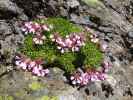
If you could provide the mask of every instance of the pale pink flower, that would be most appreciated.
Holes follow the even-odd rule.
[[[33,61],[28,58],[27,58],[23,56],[19,55],[20,56],[16,56],[15,59],[15,63],[18,67],[19,68],[23,69],[24,70],[32,72],[34,75],[40,76],[44,76],[48,74],[49,72],[49,70],[47,69],[43,69],[42,65],[40,64],[42,64],[42,60],[38,59],[40,60],[37,60]]]
[[[103,52],[107,51],[108,47],[107,43],[105,42],[101,42],[100,47]]]
[[[57,47],[61,52],[62,53],[66,52],[71,51],[75,52],[76,50],[76,52],[80,50],[80,47],[85,45],[85,37],[83,33],[73,33],[69,35],[66,36],[66,38],[62,38],[61,35],[60,37],[58,33],[54,33],[56,34],[50,35],[50,37],[54,43],[55,42],[57,45]]]
[[[50,31],[50,28],[46,25],[42,25],[42,28],[46,31]]]
[[[87,85],[89,82],[102,81],[106,79],[106,74],[103,73],[98,71],[91,71],[89,72],[84,72],[86,73],[83,72],[77,75],[77,73],[74,75],[70,77],[70,81],[71,80],[73,85],[82,85],[80,86],[85,85]]]
[[[99,41],[97,34],[92,34],[91,36],[90,34],[91,42],[96,43],[100,42]]]
[[[44,31],[50,31],[50,29],[48,25],[36,23],[37,22],[26,22],[25,21],[24,26],[22,26],[21,30],[22,28],[22,30],[25,34],[32,33],[34,34],[41,33]]]
[[[39,34],[37,35],[33,38],[33,42],[36,44],[41,45],[43,44],[46,38],[44,35]]]

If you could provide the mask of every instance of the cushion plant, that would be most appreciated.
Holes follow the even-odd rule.
[[[91,31],[89,31],[80,26],[76,25],[65,19],[61,18],[47,18],[43,19],[38,19],[31,22],[25,22],[23,28],[22,26],[22,31],[25,32],[26,36],[24,41],[24,45],[18,50],[27,57],[18,57],[20,58],[27,59],[28,56],[33,63],[34,59],[36,63],[32,65],[38,64],[40,65],[42,64],[36,60],[37,59],[41,59],[41,61],[46,61],[43,64],[46,67],[50,67],[48,66],[54,67],[58,67],[62,69],[68,74],[72,74],[76,72],[77,72],[77,68],[83,69],[83,71],[90,69],[96,70],[99,66],[100,67],[103,60],[103,53],[99,47],[98,43],[98,39],[95,34],[91,34]],[[38,70],[40,71],[39,76],[41,76],[43,71]],[[38,71],[35,72],[36,76]],[[42,70],[42,66],[40,69]],[[43,75],[45,75],[44,72]],[[75,78],[71,79],[74,80],[74,79]],[[22,60],[25,61],[27,60]]]
[[[58,66],[62,68],[67,72],[72,72],[74,71],[76,67],[86,66],[90,67],[90,66],[94,67],[98,67],[101,63],[103,56],[102,52],[100,50],[97,46],[97,45],[91,42],[88,36],[89,34],[88,32],[84,32],[86,36],[86,41],[85,46],[82,46],[79,52],[66,52],[62,54],[59,51],[56,47],[56,44],[50,40],[50,35],[58,32],[61,37],[65,38],[65,36],[70,34],[73,33],[78,33],[83,32],[83,28],[79,26],[75,25],[71,23],[67,20],[60,18],[47,18],[49,19],[44,19],[36,20],[35,22],[43,24],[50,25],[54,28],[47,32],[45,31],[43,31],[43,33],[46,37],[47,38],[44,42],[43,45],[35,45],[33,42],[33,34],[28,34],[25,39],[24,44],[24,46],[20,49],[22,53],[33,59],[37,58],[41,58],[40,57],[47,61],[48,63],[52,63],[56,60],[57,61],[62,65]],[[79,65],[79,66],[76,65],[80,64]],[[74,63],[75,62],[77,63]]]

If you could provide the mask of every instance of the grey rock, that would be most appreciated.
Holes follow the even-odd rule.
[[[14,13],[21,13],[23,11],[19,8],[13,3],[9,0],[1,0],[0,3],[0,10],[5,10],[6,12],[6,10],[10,11]]]
[[[11,35],[12,33],[12,31],[9,25],[3,20],[1,20],[0,25],[0,33],[1,37],[4,36],[4,37],[8,35]]]
[[[0,52],[3,58],[2,59],[4,60],[1,60],[1,63],[6,64],[12,64],[12,60],[16,51],[18,45],[19,46],[22,44],[23,40],[23,36],[20,31],[18,26],[16,26],[18,25],[14,26],[15,29],[13,30],[13,26],[11,27],[10,23],[6,23],[5,19],[4,21],[3,19],[0,23],[0,43],[1,47]],[[17,34],[14,33],[14,30],[15,30]],[[4,67],[6,68],[9,66]]]
[[[131,31],[132,32],[128,32],[128,37],[132,39],[133,39],[133,32]]]
[[[24,15],[26,19],[26,15],[24,14],[22,9],[21,9],[14,3],[9,0],[0,0],[0,18],[5,19],[10,19],[14,17],[21,16],[21,19],[23,17],[24,19]]]
[[[59,80],[50,80],[46,78],[41,78],[34,76],[32,76],[32,74],[28,72],[17,71],[13,71],[13,72],[8,74],[1,78],[0,87],[0,94],[6,95],[7,94],[13,97],[14,98],[21,100],[35,100],[40,99],[44,96],[54,96],[58,97],[59,100],[87,100],[86,97],[75,88],[72,87],[64,83],[63,81]],[[4,91],[7,90],[8,88],[8,91]],[[21,86],[21,90],[20,88]]]
[[[76,7],[80,5],[78,1],[76,0],[69,0],[66,2],[68,3],[66,4],[72,8]]]

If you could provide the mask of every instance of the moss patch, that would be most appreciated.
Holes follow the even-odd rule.
[[[13,100],[15,99],[11,96],[0,96],[0,100]]]
[[[33,83],[29,84],[29,88],[34,91],[39,90],[45,87],[44,85],[38,82],[31,82]]]
[[[99,4],[100,6],[103,5],[100,1],[101,0],[80,0],[82,1],[88,5],[90,6],[97,7]]]
[[[59,100],[58,97],[54,96],[50,97],[48,96],[44,96],[39,99],[37,100]]]
[[[87,42],[85,46],[81,48],[81,52],[83,52],[80,54],[84,54],[85,58],[83,64],[84,65],[87,67],[94,67],[95,68],[99,67],[103,59],[103,55],[100,51],[97,46],[90,42],[88,42],[88,44]]]
[[[72,23],[71,24],[69,20],[66,20],[62,18],[49,18],[46,20],[44,20],[40,19],[42,20],[37,20],[38,23],[46,24],[51,25],[53,26],[53,30],[52,30],[49,32],[45,33],[46,35],[52,33],[56,32],[60,33],[61,36],[66,37],[64,36],[68,35],[73,32],[81,32],[82,30],[83,29],[79,26],[75,25]]]

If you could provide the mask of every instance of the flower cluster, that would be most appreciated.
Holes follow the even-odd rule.
[[[45,39],[46,39],[45,35],[42,34],[43,31],[51,31],[49,30],[53,27],[51,26],[50,26],[43,24],[39,24],[35,22],[25,22],[22,28],[21,28],[24,33],[26,34],[31,33],[35,34],[34,39],[33,37],[33,41],[35,44],[42,45]]]
[[[100,42],[99,41],[98,36],[97,34],[92,34],[90,35],[91,41],[91,42],[96,43]]]
[[[33,61],[30,59],[26,57],[21,55],[17,55],[15,58],[15,63],[18,67],[19,68],[23,69],[24,70],[32,72],[34,75],[40,76],[44,76],[48,74],[49,72],[49,70],[47,69],[43,69],[42,64],[41,66],[42,62],[41,60],[37,60]]]
[[[22,28],[21,28],[24,33],[26,34],[31,33],[36,34],[40,33],[39,34],[43,32],[41,31],[50,31],[50,29],[47,25],[41,24],[39,24],[35,22],[25,22]]]
[[[90,32],[91,33],[90,38],[91,42],[96,43],[100,42],[100,48],[102,51],[103,52],[107,51],[108,47],[107,43],[102,41],[101,43],[99,39],[98,36],[99,38],[98,34],[95,33],[97,32],[93,32],[95,31],[89,28],[90,27],[85,27],[86,31]]]
[[[99,41],[98,34],[95,33],[94,30],[90,29],[92,28],[86,27],[85,26],[85,30],[90,33],[91,33],[90,38],[91,42],[96,43],[100,42]]]
[[[87,70],[86,72],[80,71],[79,71],[70,77],[70,81],[71,80],[73,85],[80,85],[81,86],[86,85],[90,82],[98,81],[102,81],[106,79],[107,77],[106,71],[107,73],[111,67],[111,65],[108,61],[104,61],[102,66],[102,70],[101,71],[97,71],[93,69],[94,70]]]
[[[53,40],[51,41],[55,42],[57,44],[57,48],[62,52],[60,53],[68,52],[69,50],[73,52],[81,50],[80,49],[80,47],[85,45],[85,37],[84,33],[78,33],[80,34],[73,33],[69,35],[67,35],[65,39],[60,36],[59,35],[58,33],[54,33],[54,34],[49,37]]]
[[[36,34],[33,38],[33,42],[36,44],[41,45],[43,44],[46,38],[44,35],[40,34]]]
[[[89,71],[91,72],[79,73],[78,74],[76,73],[75,75],[71,76],[71,80],[73,85],[82,85],[80,86],[86,85],[90,82],[98,81],[105,80],[106,79],[106,75],[105,74],[100,72],[101,71]]]

